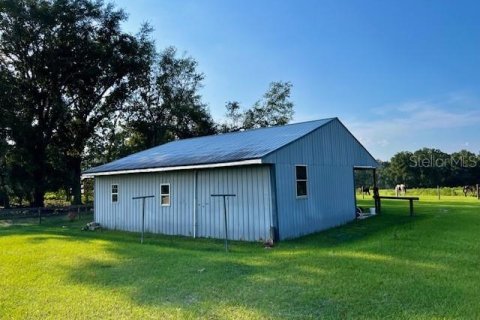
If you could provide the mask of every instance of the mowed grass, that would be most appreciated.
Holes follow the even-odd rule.
[[[114,231],[82,232],[80,226],[84,221],[72,223],[58,219],[48,220],[41,226],[30,224],[18,225],[0,224],[0,318],[65,319],[99,318],[104,319],[197,319],[349,319],[373,318],[384,319],[480,319],[480,201],[472,198],[455,198],[439,201],[432,197],[423,197],[415,206],[417,215],[408,217],[408,201],[383,201],[383,214],[293,241],[282,242],[272,249],[265,249],[258,243],[231,242],[231,252],[225,254],[222,241],[153,235],[148,235],[145,244],[139,244],[139,234]],[[370,200],[360,200],[360,205],[370,206]]]

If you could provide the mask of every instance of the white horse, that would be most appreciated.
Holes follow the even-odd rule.
[[[397,197],[401,195],[403,195],[403,197],[406,193],[406,188],[405,184],[397,184],[395,187],[395,193]]]

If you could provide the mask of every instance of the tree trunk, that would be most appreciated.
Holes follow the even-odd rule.
[[[7,192],[0,192],[0,196],[2,200],[2,202],[3,208],[8,209],[10,205],[9,198],[9,194],[8,196]]]
[[[70,193],[71,188],[70,187],[66,187],[64,188],[65,194],[65,200],[66,202],[70,202],[72,201],[71,192]]]
[[[77,156],[79,157],[74,157],[71,159],[71,163],[74,176],[73,177],[72,194],[73,192],[73,203],[74,205],[78,205],[82,204],[81,185],[81,157]]]
[[[10,199],[9,195],[5,193],[4,202],[4,208],[6,208],[6,209],[10,208]]]
[[[44,207],[44,200],[45,190],[43,184],[44,183],[37,183],[34,190],[34,197],[32,205],[34,207]]]
[[[34,183],[33,192],[33,201],[30,206],[37,207],[44,207],[44,198],[46,187],[45,181],[46,177],[46,168],[47,164],[45,148],[39,146],[37,149],[33,158],[33,163],[34,167],[33,172],[33,179]]]

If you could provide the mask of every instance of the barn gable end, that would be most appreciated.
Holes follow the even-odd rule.
[[[353,167],[376,167],[377,163],[367,150],[361,145],[339,120],[336,119],[293,142],[275,151],[263,158],[262,162],[270,163],[274,166],[276,197],[276,209],[279,235],[281,239],[293,238],[343,224],[355,218],[354,182]],[[296,197],[296,165],[305,165],[307,169],[307,189],[308,195],[304,197]]]

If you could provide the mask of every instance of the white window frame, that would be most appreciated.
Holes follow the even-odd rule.
[[[171,206],[171,198],[172,200],[171,193],[171,188],[170,183],[163,183],[161,184],[160,185],[160,203],[162,207],[167,207]],[[162,193],[162,187],[164,186],[168,186],[168,193]],[[163,198],[164,196],[168,196],[168,204],[164,204],[163,202]]]
[[[308,198],[309,191],[308,184],[308,166],[304,164],[297,164],[294,169],[295,181],[295,194],[297,199],[303,199]],[[297,167],[305,167],[306,179],[298,179],[297,174]],[[298,182],[305,182],[306,190],[305,188],[306,194],[304,195],[298,195]]]
[[[117,184],[111,184],[111,190],[110,188],[111,194],[111,202],[113,203],[117,203],[119,199],[119,194],[118,189],[119,191],[119,185]],[[116,192],[113,191],[113,187],[116,186]],[[116,199],[114,202],[113,197],[115,195],[116,195]]]

